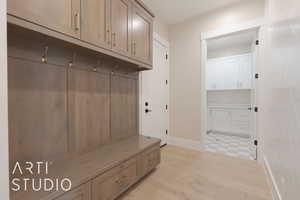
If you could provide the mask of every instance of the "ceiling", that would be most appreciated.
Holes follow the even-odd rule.
[[[257,34],[257,30],[251,30],[249,31],[245,31],[229,35],[213,39],[209,40],[207,44],[208,48],[208,51],[212,51],[221,49],[225,48],[241,46],[249,46],[249,49],[255,39]]]
[[[245,0],[142,0],[154,13],[158,18],[168,24],[174,24],[179,23],[204,13],[241,1],[247,1]]]

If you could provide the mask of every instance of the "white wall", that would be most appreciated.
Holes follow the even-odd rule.
[[[9,165],[8,160],[8,118],[7,120],[8,115],[7,108],[8,108],[7,103],[7,49],[6,22],[7,24],[6,17],[6,1],[2,0],[0,3],[0,25],[1,29],[0,34],[0,161],[1,165],[0,176],[0,200],[8,200],[9,196],[8,165]]]
[[[157,18],[155,18],[154,21],[154,26],[153,28],[155,33],[157,33],[160,37],[166,41],[169,41],[169,27],[168,25]]]
[[[200,132],[201,128],[201,93],[200,89],[201,85],[201,76],[200,72],[201,58],[201,44],[200,40],[201,32],[204,32],[224,27],[230,25],[237,24],[258,18],[261,18],[264,14],[264,1],[260,0],[250,0],[252,1],[243,2],[220,9],[217,10],[198,17],[189,21],[179,24],[170,26],[169,32],[170,42],[170,88],[170,109],[171,123],[170,134],[171,136],[200,141],[201,136]]]
[[[262,52],[260,59],[261,76],[259,98],[261,110],[259,121],[259,130],[262,136],[264,155],[268,164],[283,200],[298,200],[300,197],[300,105],[300,58],[299,54],[300,50],[300,0],[269,0],[268,15],[269,23],[265,32]]]

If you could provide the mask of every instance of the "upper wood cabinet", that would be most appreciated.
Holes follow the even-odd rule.
[[[44,0],[28,0],[24,1],[16,0],[8,0],[8,14],[21,18],[39,25],[44,26],[55,31],[59,32],[75,37],[80,38],[81,21],[80,17],[81,13],[81,0],[50,0],[52,1]]]
[[[82,3],[82,39],[87,42],[94,44],[101,47],[110,48],[111,46],[111,40],[110,13],[110,5],[111,0],[83,0]]]
[[[143,62],[148,64],[152,64],[152,51],[153,25],[153,18],[144,10],[139,6],[135,4],[134,4],[133,8],[132,21],[132,56],[136,59]]]
[[[117,52],[124,55],[128,55],[129,56],[131,52],[131,27],[132,23],[131,10],[132,6],[131,1],[127,0],[111,0],[111,21],[112,43],[112,49]]]
[[[143,68],[152,69],[153,29],[153,16],[139,0],[53,0],[49,1],[43,0],[28,0],[24,1],[16,0],[8,0],[8,13],[10,22],[18,25],[27,27],[30,29],[62,39],[80,46],[86,47],[97,51],[138,65]]]

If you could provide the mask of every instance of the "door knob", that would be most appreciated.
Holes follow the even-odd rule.
[[[146,109],[145,110],[146,113],[152,112],[152,110]]]

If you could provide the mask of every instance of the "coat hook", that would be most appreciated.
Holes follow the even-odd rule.
[[[76,53],[74,51],[72,58],[72,59],[69,63],[69,67],[73,67],[75,61],[76,55]]]
[[[48,51],[49,47],[47,45],[44,49],[44,55],[42,57],[42,61],[43,63],[47,63],[48,59]]]
[[[93,71],[96,72],[97,72],[97,67],[93,67]]]

